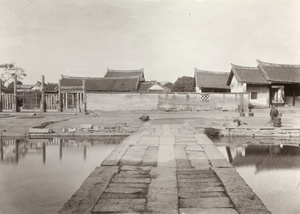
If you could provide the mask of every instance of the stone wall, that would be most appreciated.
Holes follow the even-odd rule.
[[[248,94],[230,94],[214,93],[210,94],[190,93],[179,93],[159,94],[155,94],[123,93],[87,93],[87,110],[96,111],[123,111],[146,110],[155,110],[178,111],[190,111],[213,110],[236,110],[240,104],[242,98],[243,100],[244,109],[247,109],[248,101]]]
[[[123,111],[144,110],[157,110],[158,100],[158,94],[150,94],[128,93],[88,93],[86,94],[87,98],[87,110],[98,111],[96,110],[103,111]]]

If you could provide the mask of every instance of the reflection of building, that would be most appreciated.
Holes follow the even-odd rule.
[[[245,166],[256,165],[257,172],[265,170],[282,169],[300,168],[300,148],[295,146],[269,145],[247,145],[245,148],[245,156],[241,155],[235,155],[238,154],[239,147],[226,147],[227,153],[230,161],[232,165],[236,167]]]
[[[124,137],[101,137],[96,139],[66,139],[60,138],[38,139],[0,139],[0,163],[14,164],[18,163],[22,159],[24,159],[26,155],[30,155],[37,154],[42,155],[42,159],[45,164],[46,161],[46,151],[48,146],[59,146],[59,159],[62,159],[63,153],[63,148],[83,147],[82,148],[84,160],[87,155],[87,147],[91,147],[97,144],[118,144],[123,141]]]
[[[20,159],[25,157],[28,151],[28,149],[26,146],[26,142],[22,140],[2,140],[1,138],[0,147],[0,157],[1,161],[8,163],[17,163],[19,160]]]

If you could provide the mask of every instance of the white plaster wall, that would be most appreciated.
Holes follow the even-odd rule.
[[[149,94],[127,93],[87,93],[87,110],[97,111],[119,111],[142,110],[157,110],[158,100],[158,96],[160,95],[154,94]]]
[[[230,86],[231,90],[231,93],[239,93],[246,92],[246,84],[244,83],[238,82],[235,76],[233,76]]]
[[[207,101],[203,100],[203,96],[207,94],[193,93],[181,93],[159,94],[149,94],[127,93],[87,93],[87,110],[94,111],[123,111],[146,110],[169,110],[186,111],[209,110],[223,109],[224,110],[236,110],[238,106],[241,102],[241,94],[229,94],[215,93],[209,94],[209,98]],[[243,102],[244,106],[247,106],[248,94],[243,94]]]
[[[266,107],[269,106],[269,90],[268,86],[263,86],[247,85],[247,92],[249,93],[249,102],[253,104],[254,105]],[[257,92],[257,99],[251,99],[251,95],[250,94],[252,92]]]

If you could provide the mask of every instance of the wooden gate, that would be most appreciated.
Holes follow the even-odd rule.
[[[47,111],[58,111],[59,109],[59,104],[60,104],[59,100],[59,96],[56,92],[55,94],[45,94],[46,110]]]
[[[75,111],[79,112],[83,111],[83,93],[79,92],[77,93],[62,93],[63,109],[63,111]]]
[[[14,94],[4,94],[0,95],[2,96],[2,110],[5,111],[10,111],[15,110],[15,98]]]
[[[41,98],[42,94],[40,93],[23,93],[23,97],[22,106],[24,110],[39,110],[41,106]]]

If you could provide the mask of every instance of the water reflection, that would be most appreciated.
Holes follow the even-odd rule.
[[[93,139],[66,139],[62,138],[44,139],[9,139],[3,138],[0,142],[0,213],[16,213],[31,214],[38,213],[49,214],[56,213],[80,186],[88,176],[116,147],[124,138],[122,137],[103,138]]]
[[[18,164],[20,160],[24,159],[27,155],[40,154],[42,155],[42,159],[43,163],[46,163],[47,157],[47,147],[52,146],[59,146],[59,159],[62,160],[63,158],[63,150],[68,148],[75,147],[82,147],[82,156],[85,161],[87,157],[87,147],[91,147],[95,144],[100,142],[106,144],[118,144],[124,139],[121,137],[119,138],[102,138],[101,140],[87,139],[67,139],[61,138],[39,139],[0,139],[0,150],[1,162],[7,164]]]
[[[232,165],[236,167],[254,165],[258,174],[261,171],[269,170],[284,169],[300,168],[300,147],[296,146],[285,145],[279,144],[281,145],[243,145],[234,147],[226,146],[227,158]]]
[[[273,214],[290,213],[300,213],[300,208],[299,204],[300,198],[300,149],[298,139],[288,139],[286,140],[280,139],[242,138],[214,138],[212,139],[220,151],[235,168],[241,176],[246,182],[261,199],[266,206]]]

